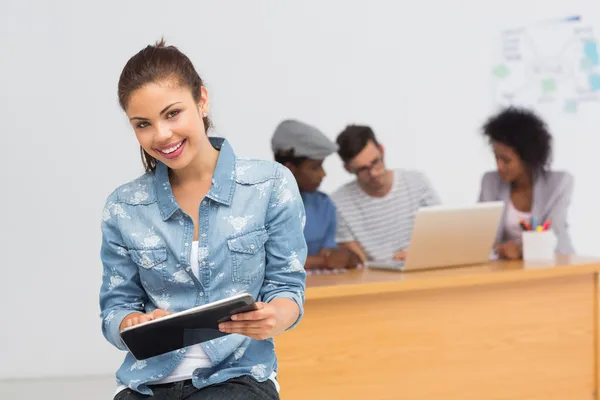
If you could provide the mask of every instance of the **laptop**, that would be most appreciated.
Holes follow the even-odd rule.
[[[446,206],[440,205],[421,208],[416,212],[410,244],[405,261],[382,260],[368,261],[365,267],[380,269],[400,270],[405,271],[480,264],[488,262],[492,253],[497,230],[503,214],[504,201],[478,203],[466,206]]]

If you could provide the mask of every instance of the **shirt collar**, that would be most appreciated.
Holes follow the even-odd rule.
[[[235,173],[236,157],[230,144],[224,138],[208,137],[212,146],[219,151],[219,155],[212,180],[212,184],[210,189],[206,196],[216,202],[230,206],[235,188]],[[173,195],[168,173],[168,166],[157,160],[154,183],[157,200],[162,218],[167,221],[179,207]]]

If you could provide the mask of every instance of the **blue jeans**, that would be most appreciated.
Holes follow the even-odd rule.
[[[259,382],[249,376],[243,376],[234,378],[220,384],[209,386],[199,390],[192,385],[192,381],[190,380],[159,385],[151,385],[154,395],[150,396],[143,395],[130,389],[126,389],[118,393],[113,400],[142,400],[146,399],[167,400],[197,400],[201,399],[206,400],[216,399],[239,400],[279,400],[279,395],[272,381]]]

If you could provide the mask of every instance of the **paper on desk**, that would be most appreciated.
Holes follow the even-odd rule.
[[[404,261],[392,260],[373,260],[371,261],[367,261],[366,263],[366,267],[383,267],[400,268],[404,266]]]
[[[345,269],[306,269],[307,275],[325,275],[342,274],[348,271]]]

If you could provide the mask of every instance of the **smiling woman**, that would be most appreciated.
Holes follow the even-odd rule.
[[[211,125],[208,115],[208,94],[202,80],[195,70],[189,58],[172,46],[166,46],[163,39],[152,49],[148,48],[132,57],[125,66],[120,77],[118,88],[119,103],[127,113],[141,145],[142,158],[146,171],[153,171],[156,167],[156,155],[161,155],[168,159],[174,159],[182,153],[186,138],[176,143],[162,143],[154,144],[148,142],[149,134],[141,135],[144,129],[154,126],[162,135],[157,140],[169,140],[169,129],[186,125],[185,130],[195,132],[199,130],[206,133]],[[156,104],[156,100],[162,100],[165,91],[169,91],[173,102],[169,103],[153,116],[142,114],[149,111],[152,105]],[[202,113],[202,123],[195,125],[196,119],[187,117],[182,119],[180,114],[186,110],[186,102],[189,108],[191,99],[193,111]],[[156,57],[156,49],[160,49],[160,57]],[[181,95],[186,101],[176,101]],[[172,153],[181,148],[176,155]],[[133,95],[138,98],[132,99]]]
[[[161,399],[211,399],[215,398],[278,399],[277,364],[272,338],[295,326],[302,317],[306,274],[304,270],[307,248],[303,234],[304,208],[296,182],[288,169],[272,161],[238,159],[226,139],[207,137],[209,99],[207,91],[189,59],[176,48],[161,42],[145,48],[131,58],[124,67],[118,86],[119,100],[139,141],[146,174],[116,189],[109,197],[102,215],[102,241],[101,256],[104,270],[100,298],[103,335],[117,348],[127,350],[118,335],[122,329],[243,292],[253,294],[259,310],[234,316],[233,321],[220,325],[219,330],[230,335],[142,361],[137,360],[128,352],[117,374],[119,385],[115,399],[138,399],[149,395]]]

